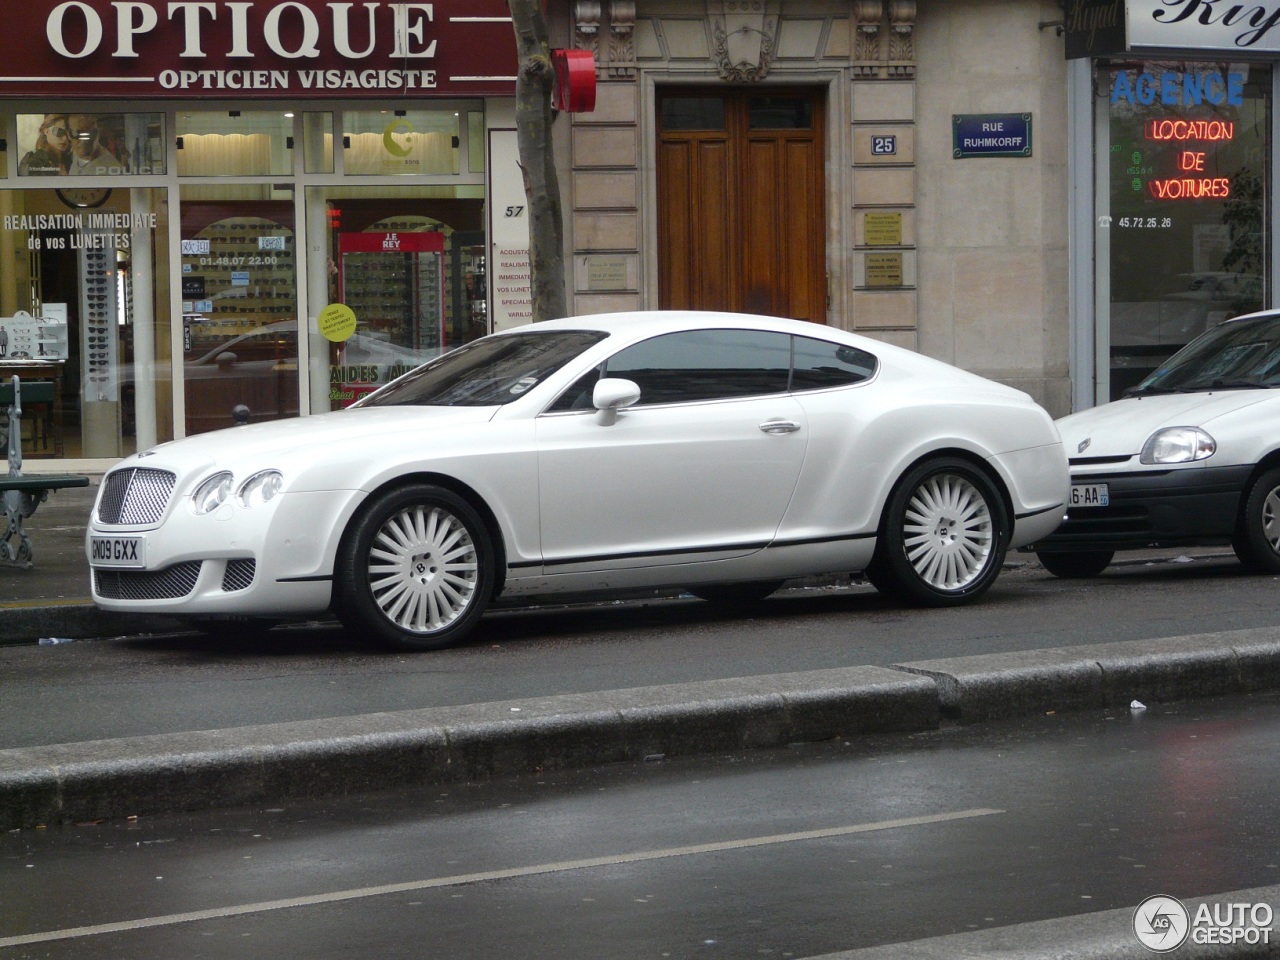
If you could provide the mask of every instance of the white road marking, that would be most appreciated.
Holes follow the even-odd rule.
[[[0,948],[137,930],[204,920],[217,919],[446,887],[690,856],[739,850],[785,843],[825,839],[849,835],[1003,814],[1004,810],[984,808],[966,810],[822,829],[621,854],[366,887],[334,892],[151,917],[0,938]]]

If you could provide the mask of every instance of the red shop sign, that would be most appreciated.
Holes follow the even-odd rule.
[[[40,0],[7,5],[0,41],[0,97],[172,98],[231,99],[442,97],[511,96],[514,92],[517,57],[513,27],[505,0],[435,0],[431,2],[292,0],[267,4],[209,0]]]
[[[339,247],[341,253],[403,253],[442,252],[445,246],[443,232],[427,231],[425,232],[357,232],[343,233],[339,235]]]
[[[590,51],[578,49],[552,49],[552,56],[556,77],[554,96],[554,105],[557,110],[571,113],[590,112],[594,110],[596,95],[596,68],[594,56]]]

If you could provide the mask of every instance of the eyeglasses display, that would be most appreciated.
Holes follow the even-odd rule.
[[[117,314],[116,301],[116,285],[117,275],[114,248],[82,249],[80,253],[80,275],[82,279],[81,326],[81,348],[83,379],[83,395],[85,403],[118,400],[118,381],[117,344],[114,331]]]

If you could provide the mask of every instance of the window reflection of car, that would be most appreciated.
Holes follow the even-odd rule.
[[[1180,289],[1169,295],[1171,299],[1180,300],[1261,303],[1263,290],[1262,278],[1256,275],[1227,272],[1199,272],[1179,275]]]
[[[193,434],[246,422],[258,422],[296,416],[299,411],[299,395],[297,326],[293,321],[272,324],[232,337],[210,347],[206,342],[197,341],[185,360],[187,432]],[[323,361],[365,368],[376,384],[384,383],[433,357],[438,351],[427,354],[398,346],[375,335],[358,332],[344,342],[330,348],[335,355]],[[236,407],[244,407],[245,420],[236,418]]]

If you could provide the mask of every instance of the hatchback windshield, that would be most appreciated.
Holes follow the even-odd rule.
[[[1209,389],[1243,389],[1280,386],[1280,315],[1248,320],[1229,322],[1201,336],[1175,355],[1128,394],[1135,395],[1171,392],[1190,392]]]
[[[411,372],[352,406],[359,407],[402,405],[438,406],[485,406],[506,404],[517,399],[565,364],[609,334],[597,331],[556,331],[522,333],[479,340],[448,353]]]

